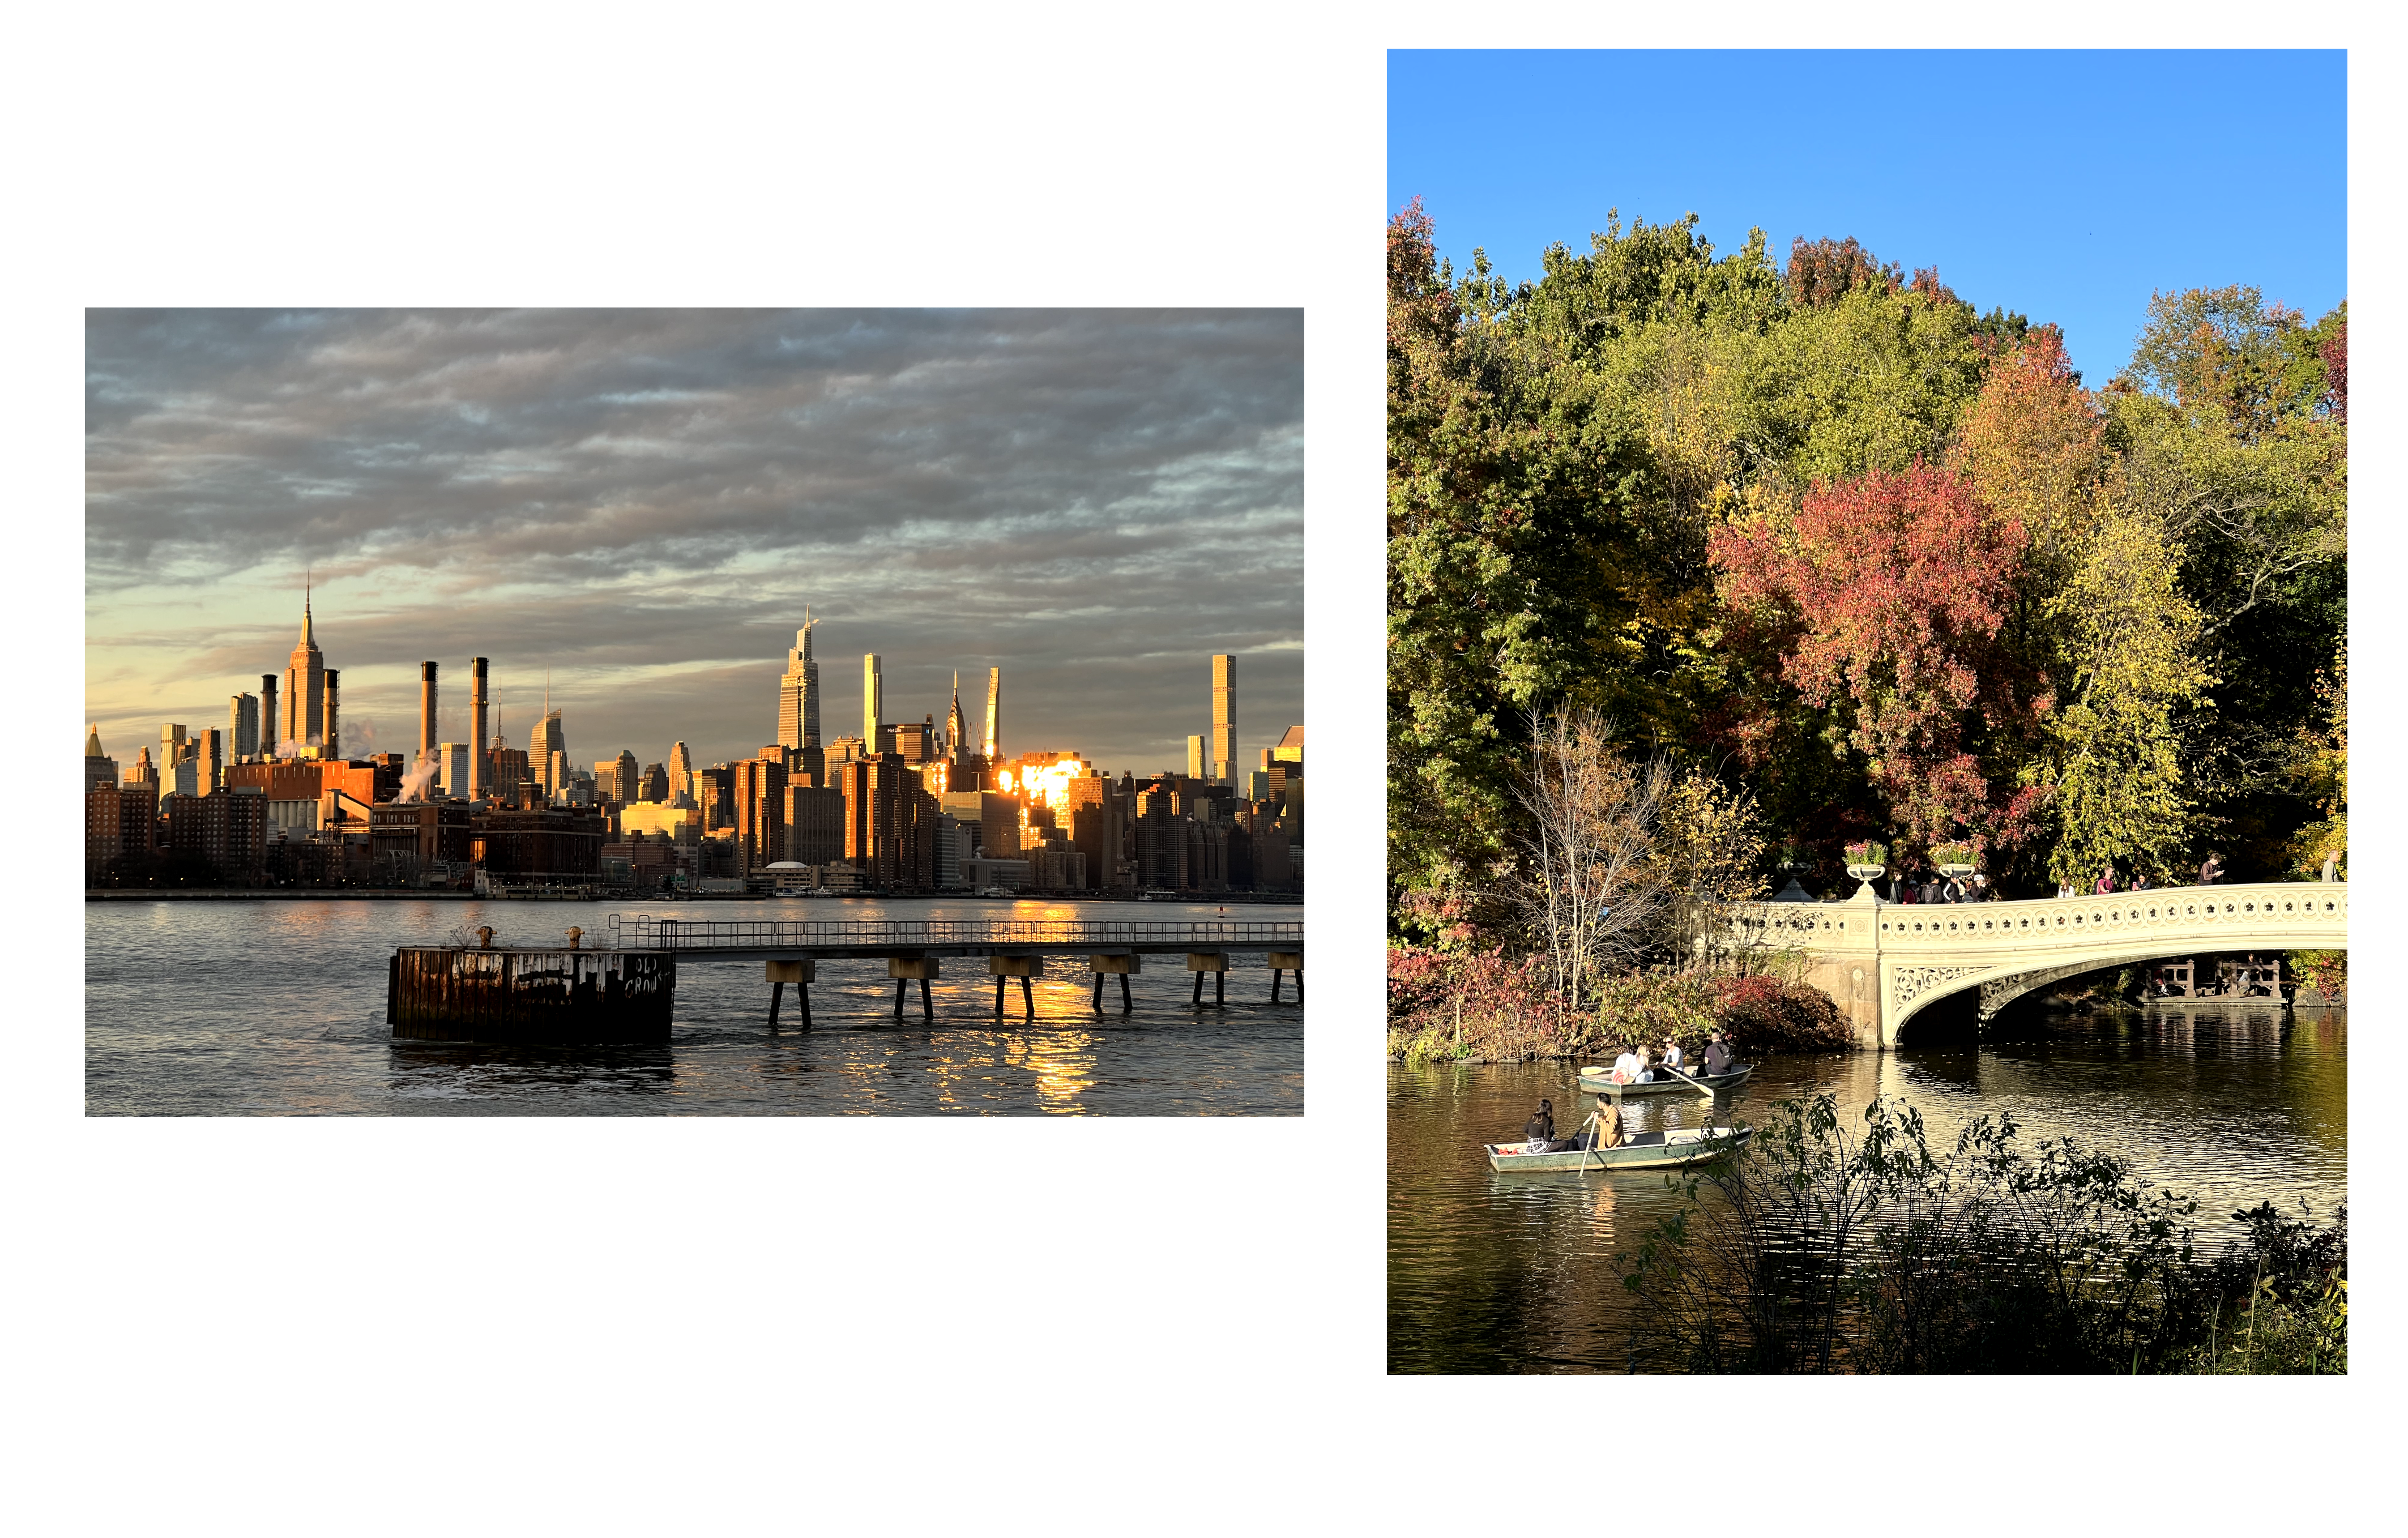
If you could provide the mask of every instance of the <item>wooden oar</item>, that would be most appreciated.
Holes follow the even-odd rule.
[[[1662,1065],[1665,1071],[1683,1081],[1690,1084],[1703,1095],[1710,1099],[1717,1092],[1678,1070],[1666,1065]]]
[[[1596,1141],[1601,1137],[1601,1128],[1591,1140],[1590,1144],[1582,1147],[1582,1157],[1576,1167],[1576,1172],[1584,1176],[1586,1158]],[[1584,1132],[1589,1131],[1598,1121],[1598,1113],[1593,1111],[1590,1116],[1580,1130]],[[1576,1142],[1579,1136],[1576,1132]]]

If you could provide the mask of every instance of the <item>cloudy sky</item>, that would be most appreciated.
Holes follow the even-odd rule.
[[[824,739],[859,729],[861,654],[882,653],[887,720],[943,719],[955,668],[974,731],[982,724],[985,669],[1003,668],[1005,750],[1077,749],[1115,772],[1183,766],[1185,736],[1209,729],[1211,653],[1239,654],[1240,755],[1247,764],[1302,716],[1302,323],[1284,311],[87,312],[86,713],[122,763],[169,722],[224,726],[228,696],[282,669],[297,635],[304,575],[314,570],[316,634],[328,666],[340,669],[347,751],[412,751],[420,660],[442,664],[442,739],[467,740],[468,658],[488,656],[500,733],[523,748],[540,708],[546,668],[572,758],[662,760],[681,738],[702,764],[746,755],[775,738],[775,684],[808,603],[817,619]]]

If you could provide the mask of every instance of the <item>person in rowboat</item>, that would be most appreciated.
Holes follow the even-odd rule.
[[[1612,1083],[1626,1085],[1639,1083],[1641,1070],[1639,1056],[1630,1045],[1627,1044],[1615,1059],[1611,1077]]]
[[[1727,1038],[1718,1030],[1713,1032],[1704,1054],[1704,1071],[1708,1076],[1718,1076],[1728,1072],[1731,1065],[1731,1052]]]
[[[1543,1099],[1525,1128],[1526,1153],[1543,1153],[1548,1151],[1554,1140],[1554,1128],[1551,1100]]]
[[[1600,1102],[1598,1114],[1598,1134],[1594,1147],[1610,1148],[1621,1146],[1625,1139],[1624,1125],[1620,1106],[1609,1100]]]
[[[1677,1071],[1684,1069],[1683,1056],[1676,1039],[1669,1037],[1665,1040],[1662,1056],[1662,1060],[1666,1069]]]

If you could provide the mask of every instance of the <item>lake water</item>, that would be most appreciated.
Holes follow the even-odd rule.
[[[2219,1006],[2057,1017],[2035,1039],[1885,1054],[1763,1059],[1740,1096],[1725,1096],[1720,1120],[1760,1121],[1773,1100],[1829,1091],[1851,1118],[1878,1092],[1920,1108],[1934,1149],[1953,1144],[1957,1128],[1981,1113],[2012,1112],[2026,1147],[2060,1136],[2129,1158],[2142,1177],[2200,1198],[2199,1231],[2211,1248],[2237,1231],[2229,1215],[2266,1200],[2294,1211],[2302,1196],[2322,1223],[2347,1199],[2346,1013]],[[1578,1091],[1574,1063],[1389,1070],[1389,1347],[1391,1371],[1460,1373],[1624,1371],[1628,1361],[1628,1301],[1612,1262],[1679,1205],[1663,1173],[1501,1175],[1489,1170],[1481,1144],[1513,1140],[1541,1096],[1554,1100],[1558,1128],[1575,1128],[1598,1102]],[[1692,1096],[1632,1101],[1625,1114],[1635,1130],[1696,1124],[1705,1103]]]
[[[442,943],[465,926],[493,925],[496,945],[562,945],[570,925],[601,937],[612,913],[646,912],[689,919],[1055,919],[1181,921],[1225,916],[1213,903],[865,899],[614,903],[276,899],[86,903],[86,1108],[90,1114],[1302,1114],[1303,1017],[1291,982],[1275,1006],[1259,954],[1233,955],[1226,1008],[1190,1007],[1191,981],[1179,956],[1150,957],[1133,984],[1134,1013],[1120,1014],[1116,980],[1108,980],[1105,1014],[1091,1013],[1089,976],[1081,958],[1052,958],[1035,985],[1036,1021],[1024,1026],[1016,980],[1007,988],[1008,1021],[998,1028],[982,961],[952,962],[932,988],[936,1024],[921,1024],[916,983],[900,1025],[891,1015],[894,987],[880,961],[822,961],[810,991],[814,1030],[797,1031],[791,987],[779,1033],[768,1032],[762,961],[681,961],[671,1042],[660,1047],[503,1049],[394,1042],[384,1022],[388,959],[395,946]],[[1230,905],[1228,919],[1301,920],[1301,906]]]

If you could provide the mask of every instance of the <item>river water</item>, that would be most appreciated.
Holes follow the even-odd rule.
[[[1017,981],[1007,987],[1008,1021],[998,1028],[982,962],[951,962],[932,988],[936,1024],[922,1025],[915,984],[901,1025],[892,1018],[893,985],[880,961],[822,961],[811,993],[814,1030],[796,1031],[791,988],[779,1034],[767,1030],[768,992],[760,960],[681,962],[671,1042],[665,1047],[501,1049],[392,1041],[384,1019],[388,959],[396,945],[442,943],[464,927],[493,925],[496,945],[561,945],[570,925],[604,938],[611,913],[645,912],[688,919],[1065,919],[1147,921],[1300,919],[1301,907],[1164,903],[900,899],[707,901],[679,903],[268,899],[86,903],[86,1112],[109,1114],[1302,1114],[1303,1017],[1291,985],[1274,1006],[1259,954],[1233,956],[1226,1008],[1190,1007],[1191,980],[1178,956],[1150,957],[1133,984],[1134,1013],[1120,1014],[1116,980],[1108,980],[1105,1014],[1091,1013],[1090,978],[1079,958],[1053,959],[1035,985],[1036,1021],[1024,1026]]]
[[[1739,1096],[1725,1095],[1717,1120],[1760,1121],[1773,1100],[1829,1091],[1851,1118],[1878,1092],[1919,1108],[1935,1151],[1953,1145],[1956,1129],[1974,1114],[2012,1112],[2026,1147],[2060,1136],[2127,1157],[2144,1179],[2200,1198],[2197,1228],[2210,1249],[2238,1230],[2229,1215],[2266,1200],[2293,1212],[2303,1196],[2320,1224],[2347,1198],[2345,1012],[2195,1006],[2056,1017],[2034,1038],[1885,1054],[1764,1058]],[[1554,1100],[1558,1128],[1576,1127],[1598,1102],[1577,1089],[1575,1063],[1390,1069],[1388,1122],[1389,1361],[1391,1372],[1486,1373],[1627,1370],[1630,1304],[1612,1262],[1679,1205],[1663,1172],[1503,1175],[1489,1171],[1481,1144],[1514,1139],[1541,1097]],[[1625,1114],[1635,1130],[1696,1124],[1704,1103],[1690,1096],[1632,1101]]]

